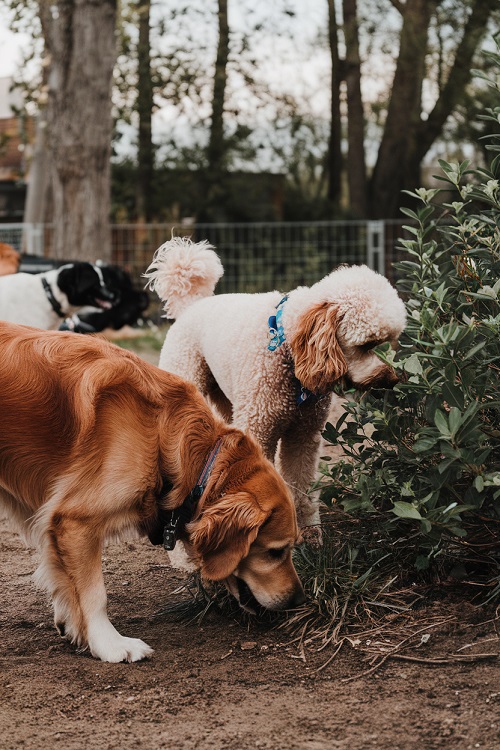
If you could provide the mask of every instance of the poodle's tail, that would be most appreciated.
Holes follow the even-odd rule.
[[[217,282],[223,275],[223,266],[212,245],[205,241],[194,243],[187,237],[174,237],[157,249],[150,265],[144,275],[148,279],[147,286],[156,293],[164,303],[165,317],[171,319],[175,319],[189,306],[197,300],[212,295]]]

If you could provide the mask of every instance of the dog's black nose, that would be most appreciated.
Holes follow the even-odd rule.
[[[287,609],[293,609],[297,608],[303,604],[306,600],[306,598],[302,587],[301,587],[295,591],[290,598],[287,604]]]

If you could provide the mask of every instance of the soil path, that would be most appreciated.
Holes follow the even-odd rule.
[[[248,750],[256,748],[303,750],[435,749],[500,748],[500,679],[498,662],[444,665],[389,661],[374,674],[345,682],[344,678],[359,675],[369,666],[358,649],[344,652],[319,674],[314,672],[329,654],[306,653],[304,663],[295,645],[286,645],[282,632],[255,625],[245,627],[214,613],[200,626],[176,622],[157,614],[168,603],[180,598],[174,592],[183,577],[168,567],[164,553],[144,540],[106,547],[104,564],[111,619],[123,634],[144,638],[155,650],[152,660],[136,664],[103,664],[85,653],[78,654],[54,632],[49,604],[30,579],[37,562],[36,553],[26,548],[4,521],[0,523],[0,746],[2,750],[47,748],[92,749],[172,748],[176,750]],[[486,615],[469,607],[453,608],[441,602],[433,607],[433,614],[454,615],[450,623],[433,632],[426,646],[408,653],[430,659],[471,645],[464,653],[498,652],[500,643],[492,622],[476,626]]]
[[[330,653],[302,652],[281,632],[253,623],[245,627],[217,613],[210,614],[201,626],[177,622],[159,613],[165,605],[187,595],[174,593],[184,579],[182,574],[169,568],[165,553],[143,540],[107,546],[104,562],[110,617],[122,634],[143,638],[156,650],[151,661],[135,664],[105,664],[75,650],[59,638],[53,626],[50,605],[30,580],[38,559],[0,519],[0,750],[43,750],[59,747],[71,750],[121,750],[167,748],[174,750],[283,750],[369,750],[500,749],[500,661],[438,665],[390,660],[368,677],[362,675],[369,667],[362,644],[344,651],[321,671]],[[423,619],[430,614],[450,620],[443,626],[430,630],[428,642],[405,652],[417,658],[432,659],[453,654],[499,653],[500,642],[493,615],[466,605],[440,602],[417,614]],[[141,353],[155,363],[159,353]]]

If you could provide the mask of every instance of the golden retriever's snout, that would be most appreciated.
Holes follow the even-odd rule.
[[[226,582],[227,587],[236,597],[241,607],[245,610],[255,614],[256,612],[265,610],[278,611],[294,609],[302,605],[306,599],[302,585],[298,579],[292,590],[286,592],[272,592],[250,584],[238,576],[234,576],[233,580],[237,586],[233,587],[229,581]]]
[[[294,592],[290,597],[283,609],[294,609],[300,607],[306,601],[306,597],[301,584]]]

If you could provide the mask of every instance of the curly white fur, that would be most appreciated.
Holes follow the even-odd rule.
[[[185,308],[197,300],[212,294],[218,281],[224,273],[223,267],[211,244],[206,241],[194,244],[187,238],[174,237],[158,248],[149,267],[144,276],[149,279],[147,286],[159,296],[164,302],[165,317],[175,319],[182,313]]]
[[[212,296],[215,281],[221,274],[220,260],[208,243],[193,244],[188,240],[176,240],[161,247],[147,273],[151,285],[166,304],[168,314],[177,318],[167,334],[160,357],[159,366],[194,382],[221,414],[239,428],[251,431],[261,444],[268,458],[274,460],[293,492],[301,526],[319,524],[318,503],[307,493],[316,474],[323,428],[328,414],[334,383],[345,377],[359,387],[390,386],[397,381],[394,371],[382,363],[369,347],[389,340],[394,346],[406,322],[405,306],[388,280],[365,266],[341,267],[310,287],[300,287],[290,292],[283,309],[282,321],[287,342],[272,353],[268,348],[268,322],[283,294],[277,291],[260,294],[229,294]],[[297,375],[306,387],[318,394],[318,398],[297,405]],[[186,283],[186,267],[196,267],[196,272]],[[201,278],[203,265],[207,270],[206,279]]]

